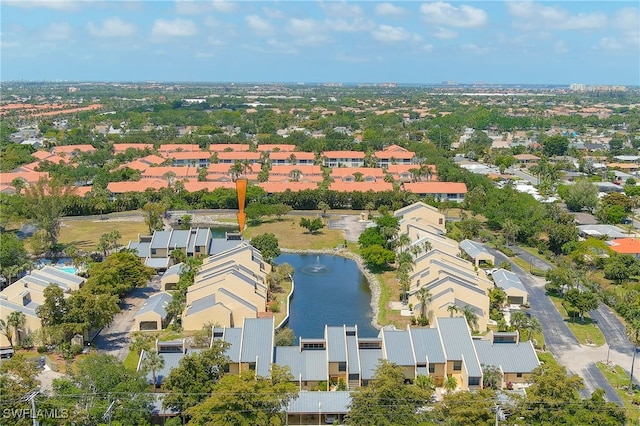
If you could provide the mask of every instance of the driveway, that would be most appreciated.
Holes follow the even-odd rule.
[[[583,398],[588,397],[596,388],[602,388],[605,392],[607,400],[622,406],[622,402],[613,388],[595,365],[595,361],[599,361],[603,358],[594,358],[587,348],[581,346],[554,305],[546,294],[544,278],[533,276],[508,259],[503,253],[489,248],[490,252],[496,257],[496,265],[503,261],[509,262],[513,272],[519,276],[529,295],[530,313],[539,320],[542,326],[546,347],[567,370],[582,377],[586,388],[580,393]],[[535,267],[542,269],[550,269],[550,265],[514,246],[516,253]]]
[[[360,221],[360,215],[342,215],[337,219],[330,219],[328,222],[328,229],[344,230],[346,240],[350,242],[357,242],[361,234],[365,229],[366,225],[371,221]]]
[[[121,361],[123,361],[129,352],[129,346],[130,342],[129,337],[134,324],[134,317],[140,308],[153,293],[159,291],[160,287],[160,277],[155,275],[145,288],[135,288],[120,304],[121,312],[116,315],[110,325],[103,328],[93,340],[92,344],[99,352],[113,355]]]

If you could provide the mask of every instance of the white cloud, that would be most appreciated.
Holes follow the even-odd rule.
[[[176,11],[178,14],[191,15],[198,15],[210,12],[212,11],[222,13],[229,13],[233,12],[237,9],[235,4],[231,2],[219,0],[211,0],[207,1],[201,0],[176,0]]]
[[[557,54],[564,54],[569,52],[569,49],[567,45],[564,41],[560,40],[554,44],[554,52]]]
[[[271,19],[281,19],[285,18],[285,15],[281,10],[265,7],[262,10],[266,17],[270,18]]]
[[[361,56],[359,56],[348,54],[344,52],[338,52],[335,57],[335,59],[342,62],[351,63],[360,63],[369,62],[370,60],[369,58]]]
[[[111,17],[104,20],[103,21],[101,26],[97,26],[92,22],[88,23],[87,27],[90,34],[97,37],[126,37],[135,34],[137,28],[133,24],[125,21],[118,17]]]
[[[603,37],[600,41],[596,48],[596,49],[600,50],[613,51],[623,51],[627,50],[627,44],[614,37]]]
[[[197,27],[193,21],[178,18],[174,20],[169,20],[159,19],[155,21],[152,30],[152,36],[160,38],[183,37],[194,36],[197,32]]]
[[[66,11],[77,10],[82,2],[77,1],[57,0],[6,0],[2,2],[6,6],[10,6],[19,7],[25,9],[33,9],[42,8],[61,11]]]
[[[263,36],[267,35],[271,35],[274,31],[272,25],[266,20],[256,15],[250,15],[245,17],[245,22],[246,20],[247,25],[255,34]]]
[[[426,52],[426,53],[430,53],[434,50],[435,46],[431,44],[427,44],[422,46],[422,50]]]
[[[379,27],[372,31],[373,38],[379,41],[386,42],[397,42],[413,40],[414,41],[420,41],[420,36],[411,34],[402,27],[394,27],[387,25],[380,25]]]
[[[475,54],[483,54],[487,53],[491,50],[489,47],[485,46],[480,46],[476,44],[472,43],[462,44],[461,48],[466,51]]]
[[[213,0],[212,2],[212,6],[215,11],[222,13],[231,13],[237,10],[236,4],[233,2],[222,0]]]
[[[525,1],[517,2],[511,1],[506,3],[507,9],[511,16],[515,18],[514,27],[520,28],[526,30],[554,29],[569,30],[580,30],[602,28],[607,25],[607,16],[603,13],[581,13],[573,15],[566,11],[557,7],[544,5],[530,1]]]
[[[443,39],[450,39],[458,37],[458,33],[452,30],[445,28],[438,28],[434,34],[433,34],[436,38]]]
[[[483,26],[488,21],[488,15],[484,10],[467,5],[463,5],[456,7],[448,3],[438,1],[436,2],[426,3],[421,6],[420,10],[427,22],[457,27],[464,27],[466,28]]]
[[[349,3],[345,1],[330,1],[326,2],[321,2],[320,6],[327,16],[333,17],[346,18],[353,17],[357,17],[362,15],[362,9],[358,6],[352,3]]]
[[[72,38],[72,27],[67,23],[52,23],[42,30],[42,39],[47,41],[60,40],[68,40]]]
[[[349,32],[368,31],[374,28],[375,24],[371,20],[359,17],[350,21],[342,19],[328,19],[323,22],[323,26],[326,30],[330,31],[341,32]]]
[[[381,3],[376,6],[375,11],[376,15],[387,16],[400,16],[406,14],[407,12],[406,10],[393,4],[389,3]]]

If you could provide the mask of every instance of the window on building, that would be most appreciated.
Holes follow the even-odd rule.
[[[343,372],[345,372],[347,368],[346,362],[340,362],[338,365],[338,371]]]
[[[156,249],[151,249],[151,254],[154,255],[156,254]]]
[[[461,371],[462,369],[462,361],[454,361],[453,366],[453,370],[456,371]]]
[[[480,384],[480,377],[469,377],[468,380],[468,385],[471,386],[479,386]]]
[[[523,373],[517,373],[516,376],[517,378],[521,378],[523,377]]]
[[[439,218],[439,225],[442,225],[443,223],[443,218]]]
[[[256,367],[256,363],[254,362],[250,363],[249,362],[248,368],[249,366],[249,370],[255,371]]]
[[[229,373],[230,372],[230,368],[229,364],[225,364],[223,368],[223,370],[225,373]]]
[[[428,370],[430,374],[436,373],[435,372],[435,364],[433,363],[429,363],[429,370]]]

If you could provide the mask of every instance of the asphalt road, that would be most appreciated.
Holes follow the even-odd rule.
[[[566,352],[573,351],[580,348],[580,344],[568,327],[563,318],[546,294],[543,279],[537,279],[514,263],[509,260],[505,255],[498,251],[489,249],[496,258],[496,265],[505,260],[511,264],[513,272],[519,276],[529,295],[528,298],[530,306],[529,311],[533,317],[537,317],[543,328],[543,333],[545,340],[546,348],[558,359]],[[606,399],[619,405],[623,405],[622,401],[604,376],[592,362],[584,368],[574,368],[570,365],[565,365],[569,371],[578,374],[584,379],[585,389],[579,393],[584,398],[588,397],[595,389],[601,388],[605,391]],[[511,248],[521,257],[529,262],[536,268],[547,269],[551,267],[536,257],[529,254],[516,247]]]
[[[145,303],[149,296],[160,289],[159,277],[155,276],[146,287],[134,289],[120,304],[121,312],[117,314],[112,322],[109,326],[103,328],[93,340],[92,344],[99,352],[113,355],[121,361],[125,359],[129,350],[130,338],[130,333],[134,324],[134,318],[141,306]]]

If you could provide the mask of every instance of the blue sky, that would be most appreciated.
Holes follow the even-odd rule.
[[[640,84],[640,13],[637,1],[412,1],[401,2],[305,1],[127,1],[1,0],[1,80],[168,81],[266,82],[357,82],[438,83],[445,81],[526,84]]]

